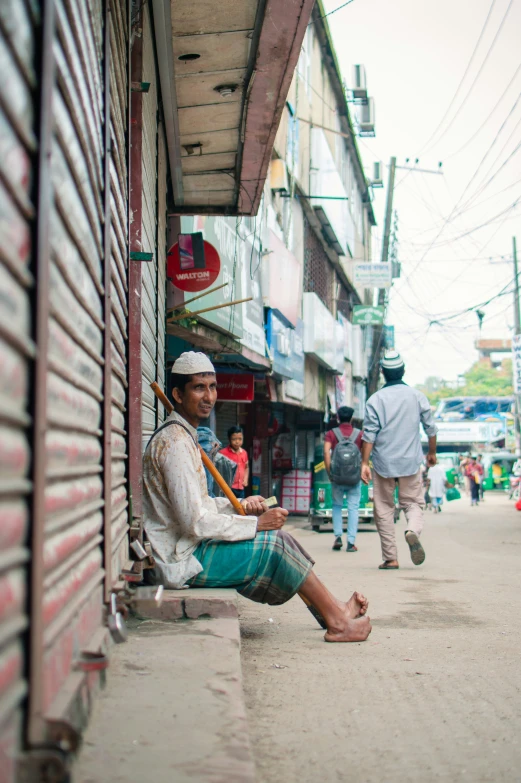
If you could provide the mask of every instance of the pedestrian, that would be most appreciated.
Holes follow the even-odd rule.
[[[333,529],[335,538],[332,549],[337,551],[342,549],[342,535],[343,531],[342,512],[344,495],[347,499],[348,520],[346,552],[354,552],[359,551],[355,544],[358,528],[360,499],[361,493],[361,459],[362,431],[353,427],[351,422],[354,412],[353,408],[346,406],[341,406],[337,412],[339,426],[328,431],[325,436],[324,445],[324,461],[332,486],[332,501]]]
[[[427,476],[428,484],[429,488],[428,489],[434,513],[441,513],[447,481],[446,474],[443,468],[440,465],[436,464],[429,468]]]
[[[429,492],[428,470],[426,466],[423,462],[420,468],[422,483],[424,490],[424,501],[426,510],[432,510],[432,506],[431,499]]]
[[[246,516],[238,514],[226,498],[209,498],[196,429],[210,414],[218,397],[215,369],[207,356],[198,352],[186,352],[177,359],[172,368],[172,394],[175,409],[149,440],[143,459],[143,508],[144,526],[156,564],[145,573],[150,581],[175,590],[186,586],[233,588],[250,600],[271,605],[282,605],[298,593],[320,614],[327,628],[325,640],[329,642],[361,642],[372,632],[367,610],[368,602],[362,594],[355,592],[348,601],[341,601],[333,596],[313,571],[314,561],[297,540],[283,530],[288,512],[281,508],[268,509],[259,495],[241,500]]]
[[[477,462],[477,458],[473,455],[468,462],[466,470],[466,474],[469,481],[471,501],[471,506],[479,506],[479,486],[484,472],[482,466]]]
[[[238,425],[234,425],[228,429],[227,433],[229,445],[219,452],[237,464],[237,469],[234,480],[231,487],[237,498],[243,499],[245,496],[245,490],[248,485],[249,479],[249,464],[247,451],[243,448],[244,436],[242,428]]]
[[[470,495],[470,482],[469,478],[467,474],[467,469],[470,463],[470,458],[468,454],[464,454],[460,459],[460,472],[463,477],[464,490],[466,495]]]
[[[407,385],[403,380],[405,368],[402,358],[395,350],[386,353],[381,363],[381,368],[386,384],[368,399],[366,407],[363,433],[361,478],[367,485],[371,480],[371,468],[369,462],[371,455],[373,464],[374,504],[375,521],[381,540],[383,563],[378,567],[383,570],[399,568],[395,536],[394,515],[395,510],[394,493],[398,484],[399,507],[404,510],[407,524],[405,535],[413,563],[418,566],[425,561],[425,552],[420,542],[424,520],[423,511],[424,498],[420,466],[424,459],[420,436],[420,423],[428,438],[427,466],[431,467],[436,464],[436,429],[429,401],[423,393]]]
[[[477,465],[481,466],[480,476],[479,491],[479,499],[484,503],[484,474],[483,455],[478,453],[477,458]]]

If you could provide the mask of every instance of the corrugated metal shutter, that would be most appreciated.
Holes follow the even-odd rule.
[[[265,498],[271,496],[271,492],[269,471],[271,438],[265,437],[261,439],[262,471],[260,485],[260,495]]]
[[[166,349],[166,262],[167,240],[167,168],[168,170],[166,140],[163,126],[160,122],[158,134],[158,205],[157,228],[157,344],[156,379],[162,389],[166,389],[166,375],[165,371]],[[166,417],[166,413],[162,405],[157,401],[157,425],[163,422]]]
[[[150,388],[150,383],[155,382],[156,370],[157,315],[156,307],[157,291],[156,219],[157,195],[157,86],[155,70],[154,52],[149,10],[146,6],[143,10],[142,34],[143,80],[150,83],[149,92],[143,96],[142,177],[142,244],[144,252],[150,252],[154,254],[153,262],[142,263],[142,408],[143,448],[145,448],[151,435],[156,428],[156,405],[155,396]]]
[[[30,224],[34,211],[30,198],[30,156],[35,150],[31,88],[35,85],[33,58],[33,21],[23,0],[4,0],[0,5],[0,60],[2,64],[2,77],[0,81],[0,367],[0,528],[0,780],[11,783],[15,780],[14,763],[20,748],[23,717],[22,702],[26,689],[24,678],[25,663],[21,637],[27,623],[24,613],[27,581],[26,565],[28,553],[25,547],[28,517],[26,498],[31,486],[27,478],[30,458],[27,428],[30,423],[27,412],[30,359],[34,352],[30,337],[31,327],[28,289],[32,281],[28,268],[30,257]]]
[[[238,424],[238,407],[237,403],[221,403],[216,416],[216,434],[218,438],[222,443],[224,447],[228,445],[228,439],[227,432],[230,427]]]
[[[128,40],[128,34],[125,2],[121,0],[112,0],[110,4],[110,139],[111,143],[109,167],[110,191],[110,201],[111,303],[110,356],[111,367],[110,456],[110,484],[111,488],[110,539],[106,541],[106,559],[111,561],[111,583],[115,584],[128,558],[128,506],[126,433],[127,377],[127,335],[128,313],[127,309],[128,209],[128,164],[126,142],[128,119],[128,96],[126,87]]]
[[[32,745],[48,741],[48,720],[68,720],[73,724],[88,709],[85,688],[95,682],[76,667],[83,651],[98,646],[106,633],[103,627],[103,507],[104,503],[102,431],[103,417],[104,281],[104,233],[104,160],[103,19],[101,3],[86,4],[80,0],[55,0],[45,5],[42,88],[42,105],[37,258],[37,342],[34,463],[33,539],[29,740]],[[46,148],[50,149],[50,170],[47,178]],[[113,379],[113,396],[118,395],[117,384]],[[76,708],[83,698],[82,711]]]

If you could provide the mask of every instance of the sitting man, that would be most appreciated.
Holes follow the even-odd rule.
[[[156,560],[155,581],[175,590],[186,585],[198,587],[228,587],[257,602],[280,605],[299,593],[322,615],[327,627],[325,640],[331,642],[352,642],[365,640],[372,629],[367,613],[368,602],[358,591],[346,602],[338,601],[312,572],[313,560],[293,537],[281,530],[286,520],[287,511],[279,508],[267,510],[259,496],[242,500],[247,516],[236,515],[227,498],[209,498],[203,465],[197,442],[197,426],[211,414],[217,398],[215,368],[203,353],[188,352],[181,355],[172,368],[174,411],[152,437],[145,452],[143,470],[143,498],[144,526]]]

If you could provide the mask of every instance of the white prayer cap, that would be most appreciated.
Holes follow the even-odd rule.
[[[192,351],[182,353],[178,359],[175,362],[172,368],[172,373],[188,375],[203,373],[215,373],[215,369],[208,357],[203,352],[197,352]]]
[[[394,351],[387,351],[384,356],[381,362],[381,367],[384,369],[400,369],[404,366],[404,362],[402,358],[399,353],[393,350]]]

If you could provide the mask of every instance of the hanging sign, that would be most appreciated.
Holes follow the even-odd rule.
[[[395,330],[394,325],[384,325],[384,343],[386,349],[395,349]]]
[[[210,287],[218,277],[221,267],[220,257],[215,247],[204,239],[201,231],[190,234],[179,234],[177,243],[172,246],[167,255],[167,276],[178,289],[188,292],[195,292],[202,291]]]
[[[251,373],[217,373],[216,377],[217,383],[217,396],[219,401],[250,402],[254,400],[254,375]]]
[[[391,286],[391,271],[389,263],[355,263],[354,268],[355,280],[355,284],[362,287],[387,288]]]
[[[384,306],[377,306],[355,305],[353,309],[352,323],[356,325],[376,325],[383,324],[385,310]]]

